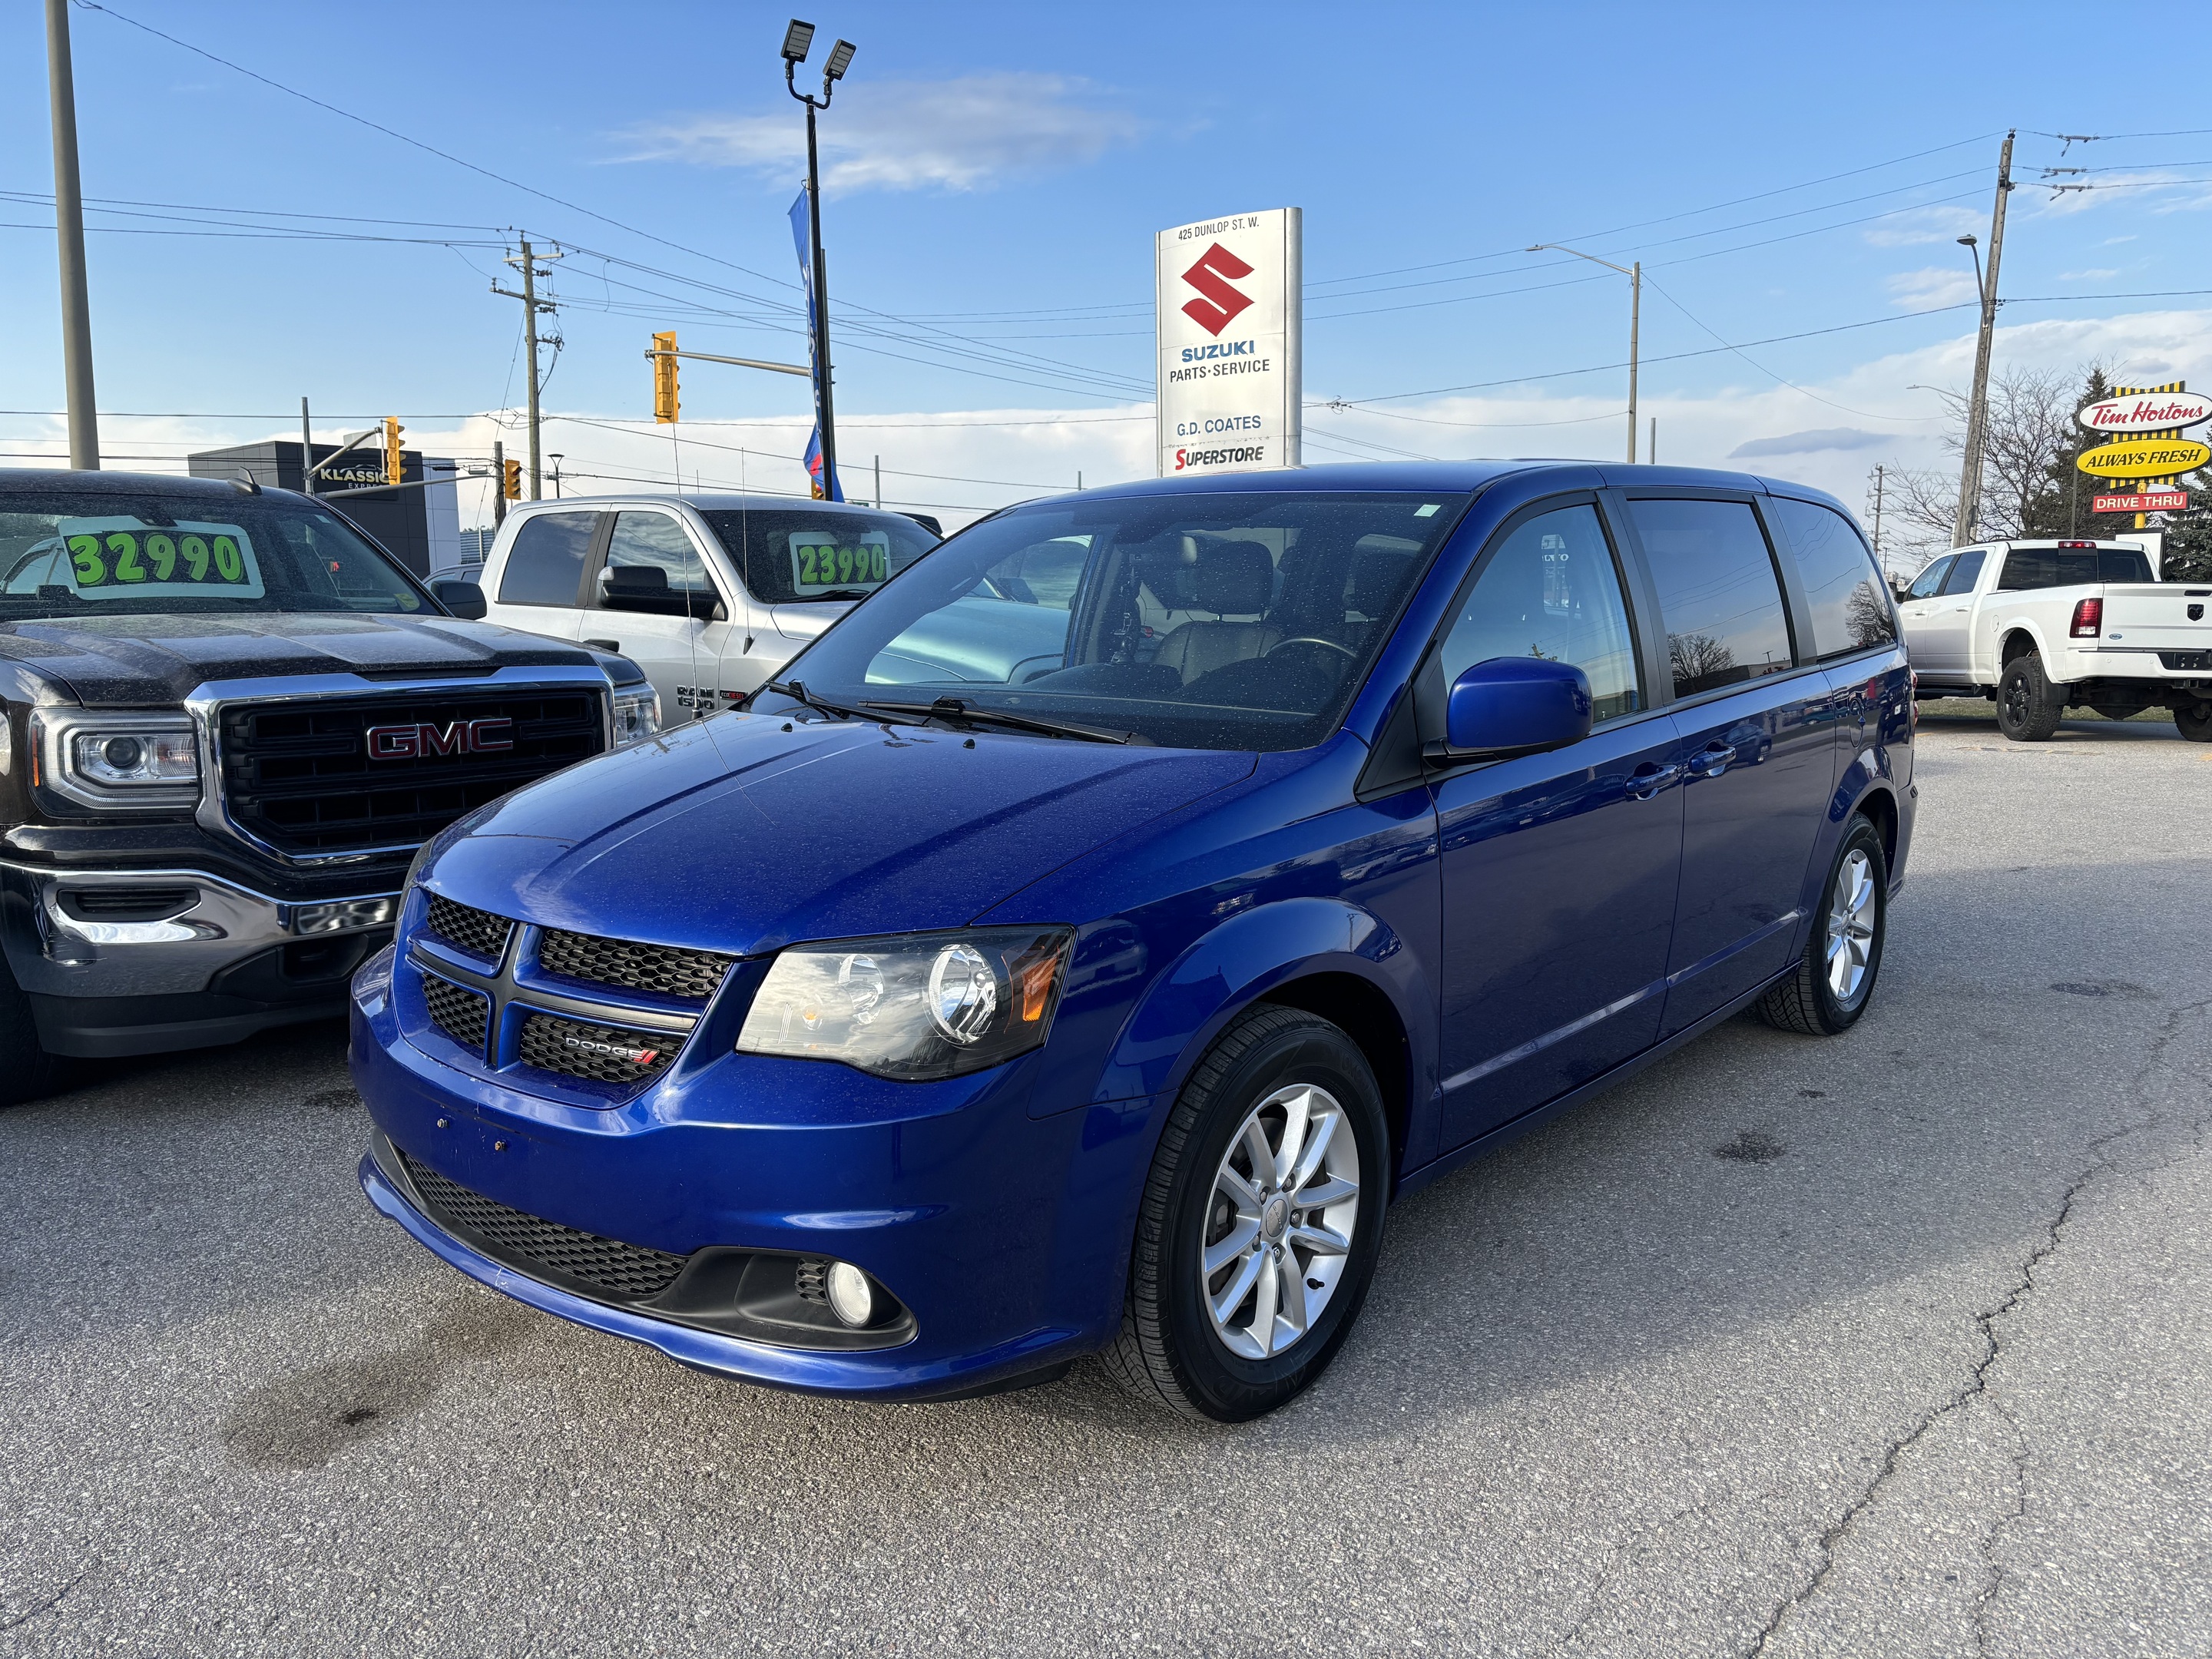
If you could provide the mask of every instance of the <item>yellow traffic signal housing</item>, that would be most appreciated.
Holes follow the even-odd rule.
[[[522,497],[522,463],[518,459],[507,459],[504,463],[504,475],[501,483],[503,496],[509,501],[520,501]]]
[[[386,416],[383,421],[386,482],[389,485],[397,486],[403,482],[404,462],[401,435],[404,429],[396,417]]]
[[[677,346],[677,334],[672,331],[653,334],[653,353],[654,418],[657,423],[677,423],[679,417]]]

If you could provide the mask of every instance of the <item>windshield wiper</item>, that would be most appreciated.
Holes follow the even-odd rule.
[[[890,713],[945,720],[949,723],[988,724],[1046,735],[1121,744],[1150,744],[1152,740],[1136,733],[1043,720],[1024,714],[985,708],[957,696],[945,696],[927,704],[865,700],[862,707]]]
[[[769,678],[760,689],[787,696],[810,708],[842,719],[864,719],[868,718],[858,709],[820,698],[807,690],[800,681],[782,682]]]
[[[816,593],[806,594],[792,602],[804,603],[830,601],[859,600],[868,597],[872,589],[839,588]]]

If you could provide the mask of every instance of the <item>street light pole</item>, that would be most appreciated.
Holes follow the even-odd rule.
[[[835,83],[845,75],[856,49],[849,42],[839,39],[824,65],[821,98],[796,91],[795,70],[810,51],[814,26],[794,19],[789,23],[781,52],[786,66],[787,92],[806,106],[807,175],[811,301],[811,335],[815,367],[815,391],[823,472],[822,487],[825,497],[833,497],[837,476],[826,273],[821,228],[817,112],[830,106]]]
[[[2014,134],[2008,132],[2002,144],[1992,218],[1989,260],[1984,275],[1975,239],[1971,234],[1957,239],[1973,254],[1981,310],[1953,544],[1955,548],[1978,538],[1979,510],[1987,416],[1987,392],[1996,311],[1999,273],[2008,192],[2014,188],[2009,176]]]
[[[1562,245],[1538,244],[1527,248],[1526,252],[1561,251],[1630,277],[1632,287],[1632,313],[1630,333],[1626,459],[1631,465],[1637,461],[1637,441],[1641,281],[1640,259],[1626,268]]]
[[[67,0],[46,0],[46,16],[49,58],[50,94],[68,429],[71,468],[99,471],[100,463],[89,319],[88,298]]]

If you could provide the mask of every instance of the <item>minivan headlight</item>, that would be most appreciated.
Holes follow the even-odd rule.
[[[661,720],[658,692],[649,684],[616,687],[612,695],[613,747],[618,750],[655,735]]]
[[[879,1076],[903,1080],[945,1079],[994,1066],[1039,1046],[1046,1040],[1063,986],[1073,932],[1066,927],[1019,927],[962,930],[791,947],[778,954],[754,997],[736,1045],[738,1052],[836,1060]]]

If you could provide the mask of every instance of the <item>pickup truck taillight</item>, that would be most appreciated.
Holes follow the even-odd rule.
[[[2070,636],[2075,638],[2095,638],[2100,635],[2102,598],[2093,597],[2081,599],[2074,609],[2070,628]]]

